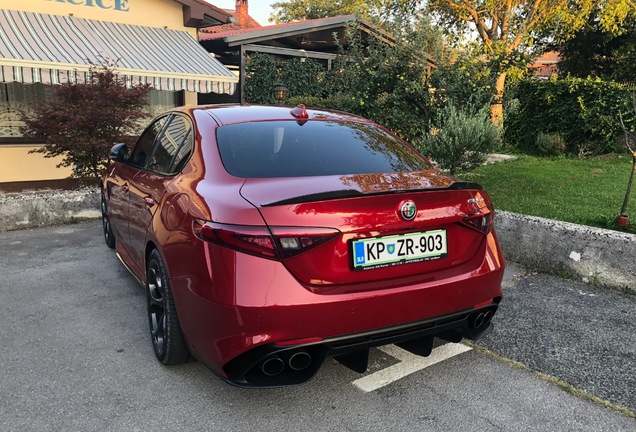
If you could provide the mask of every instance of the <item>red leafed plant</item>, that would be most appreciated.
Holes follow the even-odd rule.
[[[35,107],[32,113],[23,115],[24,126],[22,131],[25,136],[43,140],[46,145],[32,152],[44,153],[45,157],[63,156],[62,162],[57,166],[72,167],[73,171],[71,177],[91,182],[99,178],[108,163],[109,150],[115,143],[125,141],[127,136],[134,134],[138,121],[148,116],[145,109],[151,87],[147,84],[126,88],[125,79],[117,75],[110,66],[96,66],[90,69],[90,79],[84,83],[66,83],[55,86],[52,100]]]

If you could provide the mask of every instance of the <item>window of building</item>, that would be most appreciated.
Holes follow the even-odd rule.
[[[148,111],[151,117],[155,117],[166,111],[175,107],[183,105],[183,96],[181,91],[177,92],[171,91],[161,91],[152,89],[150,93],[149,100]]]
[[[23,83],[0,83],[0,143],[10,143],[33,142],[33,140],[25,139],[21,131],[25,123],[20,119],[23,112],[28,114],[32,113],[34,108],[39,104],[52,100],[54,91],[53,86],[38,83],[32,84],[24,84]],[[147,109],[150,119],[157,116],[167,110],[183,104],[182,92],[151,90]],[[149,122],[148,118],[139,122],[136,134],[140,134]]]
[[[24,125],[21,119],[22,112],[30,113],[33,111],[33,107],[52,99],[53,87],[41,84],[40,83],[27,85],[19,83],[0,83],[0,138],[16,138],[21,139],[23,136],[21,129]]]

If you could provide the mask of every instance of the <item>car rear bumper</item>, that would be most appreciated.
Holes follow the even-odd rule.
[[[238,386],[274,386],[296,384],[310,379],[327,356],[339,356],[374,346],[420,339],[435,335],[449,339],[480,338],[493,329],[489,322],[501,298],[501,282],[505,266],[498,247],[487,249],[483,260],[470,271],[441,280],[381,290],[343,294],[326,295],[314,293],[302,286],[280,263],[230,251],[232,258],[225,257],[223,251],[211,250],[209,262],[221,261],[225,267],[231,261],[233,268],[232,278],[218,273],[171,279],[172,286],[181,323],[190,349],[194,356],[223,378]],[[278,357],[288,366],[291,355],[301,351],[308,352],[311,364],[300,373],[279,373],[265,378],[254,372],[268,359]],[[471,321],[483,311],[491,311],[485,328],[471,328]]]
[[[458,342],[463,338],[477,340],[489,334],[493,329],[492,318],[497,309],[500,298],[495,302],[485,307],[473,310],[460,312],[417,322],[359,333],[328,338],[323,340],[295,345],[273,343],[259,346],[238,356],[224,366],[224,379],[232,385],[249,388],[258,387],[275,387],[301,384],[311,379],[320,368],[326,358],[332,356],[349,367],[363,373],[367,367],[369,348],[390,344],[395,344],[416,354],[424,356],[430,355],[434,336],[453,342]]]

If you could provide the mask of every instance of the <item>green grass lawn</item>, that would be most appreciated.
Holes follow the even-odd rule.
[[[479,183],[488,191],[496,208],[522,214],[537,216],[604,228],[615,229],[614,220],[620,212],[632,164],[630,155],[607,156],[582,160],[566,158],[541,158],[522,155],[516,160],[482,166],[474,171],[460,175],[462,179]],[[631,221],[626,231],[636,233],[636,184],[627,211]]]

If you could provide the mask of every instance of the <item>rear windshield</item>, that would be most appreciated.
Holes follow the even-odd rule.
[[[223,126],[217,129],[217,140],[222,161],[227,171],[235,177],[256,178],[315,176],[373,173],[407,172],[430,169],[428,162],[403,143],[376,126],[357,123],[347,123],[309,120],[302,125],[295,121],[275,121],[242,123]]]

